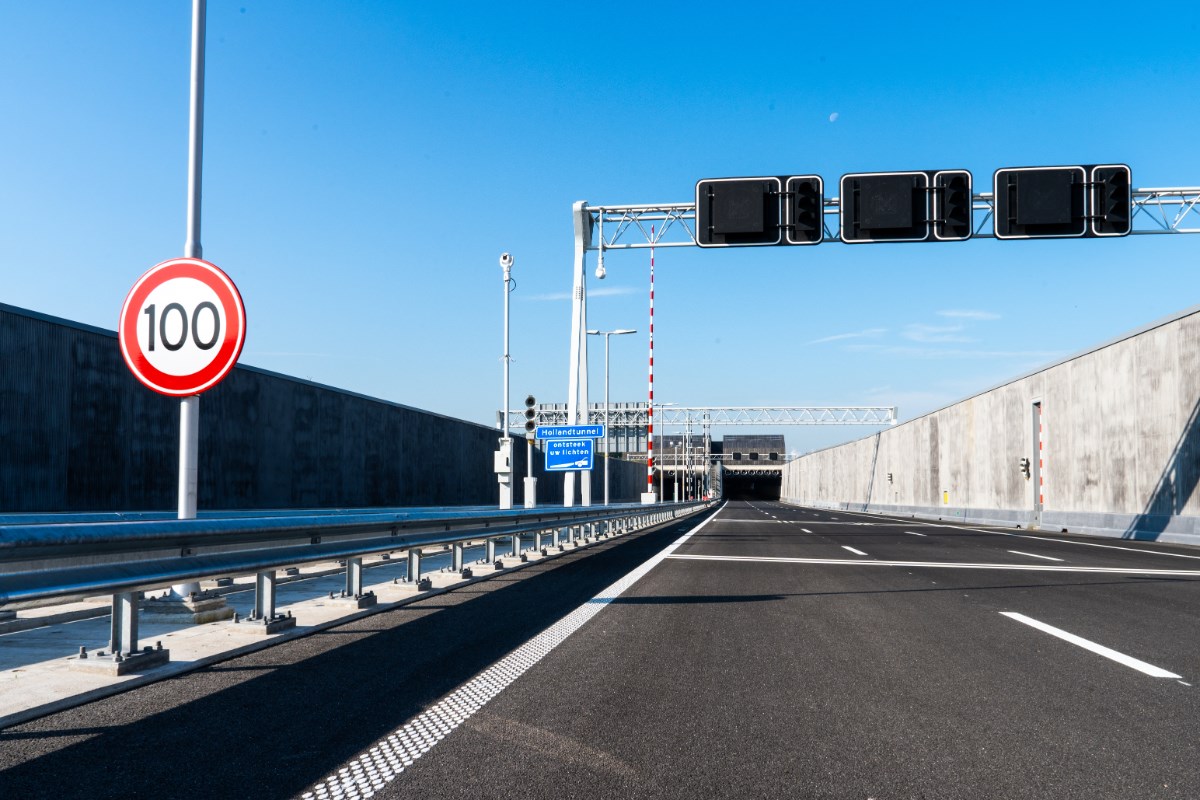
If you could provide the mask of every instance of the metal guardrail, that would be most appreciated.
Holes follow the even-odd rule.
[[[346,594],[357,598],[362,592],[362,556],[406,549],[409,553],[410,581],[419,579],[421,546],[453,545],[455,570],[461,570],[464,544],[482,540],[489,543],[489,558],[499,537],[536,533],[539,548],[542,534],[552,532],[556,543],[564,530],[598,536],[633,530],[684,516],[707,506],[703,503],[677,504],[499,510],[492,508],[363,510],[331,512],[244,512],[186,520],[153,518],[158,514],[132,515],[133,519],[104,519],[105,515],[16,515],[0,519],[0,610],[39,600],[84,595],[113,594],[112,650],[116,658],[139,654],[137,638],[138,592],[211,577],[257,574],[255,616],[266,623],[276,620],[274,597],[276,569],[335,559],[346,561]]]

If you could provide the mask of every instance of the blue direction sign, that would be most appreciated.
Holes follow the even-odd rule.
[[[590,438],[578,438],[576,439],[551,439],[546,442],[545,451],[545,471],[560,471],[593,470],[594,440]]]
[[[604,425],[543,425],[536,428],[535,437],[539,440],[574,439],[588,438],[590,439],[603,438],[605,434]]]

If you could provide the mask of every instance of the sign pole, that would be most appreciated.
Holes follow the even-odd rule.
[[[187,227],[184,256],[192,258],[202,258],[201,227],[204,67],[206,16],[206,0],[193,0],[191,52],[190,108],[188,172]],[[199,418],[199,395],[194,395],[180,399],[180,431],[177,515],[179,519],[195,519],[197,512]],[[191,594],[201,592],[198,581],[172,586],[172,593],[185,599]]]

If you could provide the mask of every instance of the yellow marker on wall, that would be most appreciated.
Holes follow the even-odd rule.
[[[949,496],[948,491],[944,491],[943,494],[943,504],[948,506],[949,502]]]

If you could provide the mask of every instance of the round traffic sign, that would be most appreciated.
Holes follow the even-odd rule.
[[[236,286],[224,272],[209,262],[193,258],[175,258],[154,266],[139,278],[128,294],[121,311],[118,334],[122,354],[128,367],[145,386],[164,395],[182,397],[199,394],[220,382],[236,364],[244,343],[246,328],[245,310]]]

